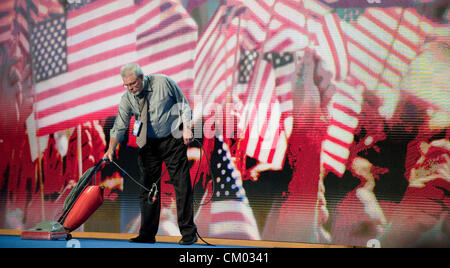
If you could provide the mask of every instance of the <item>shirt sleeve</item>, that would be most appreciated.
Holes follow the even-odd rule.
[[[184,123],[188,122],[192,120],[192,111],[189,104],[187,99],[178,85],[170,77],[166,77],[168,86],[171,90],[172,94],[175,99],[177,107],[179,110],[182,121]]]
[[[110,131],[110,137],[114,137],[115,138],[120,142],[122,141],[128,128],[129,124],[132,114],[131,110],[131,106],[129,102],[126,97],[126,94],[124,94],[121,99],[118,109],[118,114],[115,121],[113,128]]]

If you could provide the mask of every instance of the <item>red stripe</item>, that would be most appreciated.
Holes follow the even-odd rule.
[[[343,147],[348,149],[351,145],[353,143],[348,143],[340,139],[340,137],[336,137],[332,136],[327,133],[326,140],[328,140]],[[352,133],[354,132],[349,132]]]
[[[334,104],[333,102],[333,107],[336,108],[336,109],[341,111],[348,115],[353,117],[357,117],[359,115],[356,112],[349,108],[336,102]]]
[[[325,153],[332,158],[337,161],[345,165],[347,163],[347,159],[345,158],[343,158],[334,154],[330,152],[325,150],[324,153]]]
[[[330,125],[334,125],[339,127],[351,133],[354,133],[355,129],[344,124],[340,122],[335,120],[336,119],[331,119],[330,124]]]
[[[323,162],[323,167],[327,170],[328,170],[334,173],[340,177],[344,174],[342,173],[329,164],[325,162],[324,164]]]
[[[276,135],[275,135],[273,140],[271,149],[269,153],[267,162],[270,163],[272,163],[274,159],[275,154],[278,148],[278,146],[277,148],[278,142],[281,136],[282,129],[279,127],[278,129],[277,127]],[[283,161],[281,162],[284,162],[285,158],[283,156]],[[280,122],[280,124],[283,124],[283,122]]]

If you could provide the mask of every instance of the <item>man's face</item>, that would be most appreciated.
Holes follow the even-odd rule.
[[[129,93],[131,93],[135,95],[139,93],[141,91],[142,87],[142,77],[135,78],[137,77],[134,74],[126,77],[122,77],[124,87],[131,92]]]

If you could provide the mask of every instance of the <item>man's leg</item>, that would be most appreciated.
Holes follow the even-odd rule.
[[[176,139],[171,137],[162,143],[161,149],[165,150],[163,154],[165,164],[166,164],[176,195],[176,199],[178,222],[179,229],[183,237],[196,237],[196,226],[194,223],[193,194],[187,156],[187,146],[184,144],[182,139]]]
[[[160,156],[157,150],[157,145],[153,142],[148,141],[146,145],[139,150],[139,166],[143,175],[143,177],[141,181],[147,189],[151,189],[153,183],[160,178],[162,163]],[[145,237],[154,238],[158,230],[160,216],[161,202],[159,198],[151,204],[151,197],[148,196],[149,192],[146,190],[142,189],[140,198],[141,218],[141,225],[139,235]],[[158,189],[160,189],[160,182],[158,182]]]

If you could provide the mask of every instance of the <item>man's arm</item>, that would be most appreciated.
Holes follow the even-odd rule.
[[[124,95],[121,100],[119,104],[118,113],[113,127],[110,132],[110,140],[108,149],[103,158],[106,158],[112,161],[114,156],[114,152],[119,142],[121,142],[128,128],[131,116],[131,109],[129,103],[126,99],[126,96]]]
[[[192,142],[194,137],[192,130],[192,111],[190,107],[187,99],[179,87],[172,79],[168,77],[167,79],[168,85],[171,89],[175,99],[178,107],[180,107],[180,114],[183,124],[183,132],[182,134],[184,143],[187,145]]]

